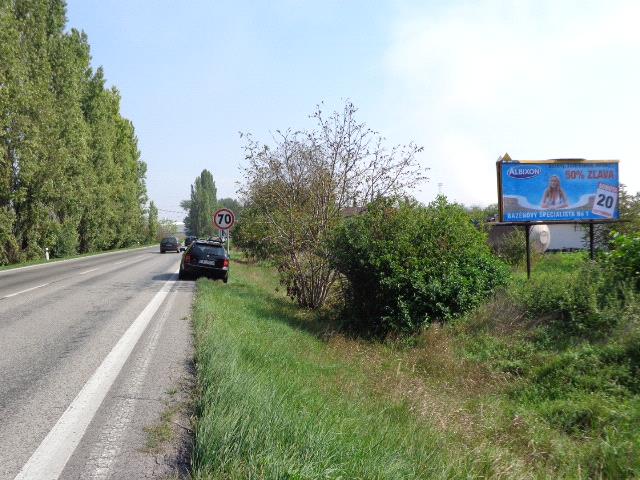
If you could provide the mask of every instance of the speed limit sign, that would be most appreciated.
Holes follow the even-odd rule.
[[[223,230],[227,230],[231,228],[235,222],[235,217],[234,213],[230,210],[226,208],[223,208],[216,211],[213,216],[213,223],[216,228]]]

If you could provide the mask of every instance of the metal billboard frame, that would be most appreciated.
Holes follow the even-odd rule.
[[[531,227],[537,225],[562,224],[585,225],[589,225],[589,243],[590,259],[594,260],[595,256],[594,245],[594,225],[599,224],[619,223],[627,221],[620,219],[578,220],[520,221],[504,221],[502,182],[502,170],[501,166],[505,163],[522,164],[528,165],[535,164],[555,164],[560,163],[593,164],[609,164],[614,163],[619,164],[619,160],[588,160],[580,158],[565,158],[542,160],[513,160],[506,152],[496,163],[499,217],[499,222],[489,222],[493,226],[523,226],[525,236],[527,268],[527,278],[531,277],[531,266],[530,243],[529,235]]]

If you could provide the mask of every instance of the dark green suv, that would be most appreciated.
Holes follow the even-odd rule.
[[[178,253],[180,252],[180,246],[177,237],[166,237],[161,240],[160,245],[160,253],[164,253],[167,251],[174,251]]]

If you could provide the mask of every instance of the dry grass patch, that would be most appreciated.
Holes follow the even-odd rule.
[[[417,347],[409,348],[348,338],[337,333],[327,341],[331,351],[344,361],[354,362],[367,371],[367,387],[380,396],[389,397],[392,401],[406,403],[411,411],[443,432],[454,433],[469,441],[485,435],[484,428],[486,410],[481,400],[484,396],[503,392],[508,382],[508,377],[488,370],[457,355],[453,345],[454,339],[446,328],[434,324],[419,337]]]

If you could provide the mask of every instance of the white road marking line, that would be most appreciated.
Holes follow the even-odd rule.
[[[142,387],[166,321],[177,295],[171,295],[162,308],[159,317],[155,320],[151,332],[147,333],[146,347],[139,355],[135,361],[136,369],[132,372],[128,372],[125,389],[126,393],[124,398],[120,401],[107,421],[100,435],[98,443],[93,448],[83,474],[80,478],[91,480],[106,480],[111,476],[113,463],[120,454],[123,444],[123,438],[135,415],[138,405]]]
[[[2,299],[13,297],[30,291],[46,286],[50,284],[50,283],[51,282],[39,285],[23,290],[4,296]]]
[[[140,256],[136,256],[130,259],[127,259],[116,262],[112,265],[118,265],[127,262],[131,263],[138,260],[145,258],[151,258],[147,255],[138,255]]]
[[[174,273],[134,321],[84,386],[15,478],[16,480],[39,479],[57,479],[82,438],[86,430],[118,375],[152,318],[176,283],[178,273]]]
[[[18,267],[0,271],[0,276],[7,275],[24,270],[31,269],[35,269],[69,263],[82,261],[94,258],[136,251],[145,249],[158,248],[148,246],[144,247],[139,247],[128,249],[102,253],[64,260],[53,260],[47,263],[33,265],[22,267]]]
[[[97,268],[90,269],[79,273],[79,275],[82,275],[87,274],[91,272],[95,271],[99,269],[99,267],[95,267]]]

